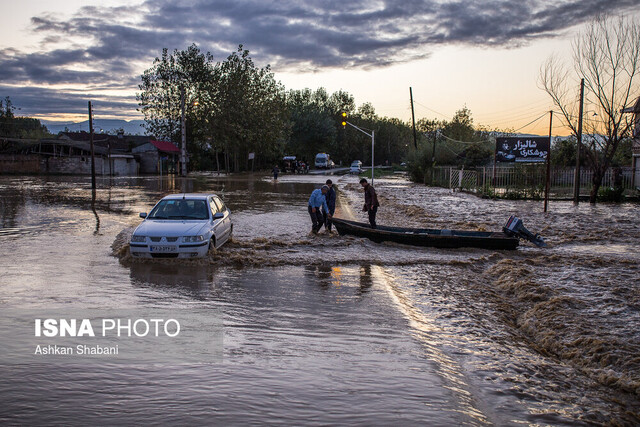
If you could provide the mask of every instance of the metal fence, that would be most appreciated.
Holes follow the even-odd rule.
[[[486,167],[471,170],[457,169],[453,167],[436,167],[433,171],[432,181],[434,185],[449,188],[477,192],[490,190],[498,194],[514,190],[527,191],[534,197],[543,193],[546,180],[546,165],[542,164],[522,164],[524,165],[508,166]],[[550,178],[550,193],[556,197],[567,197],[573,195],[575,172],[575,168],[552,168]],[[628,195],[637,189],[632,180],[640,178],[640,169],[636,169],[635,176],[631,167],[619,168],[622,187]],[[588,169],[581,169],[580,180],[580,195],[588,195],[592,186],[593,171]],[[606,171],[601,188],[614,187],[617,172],[612,167]]]

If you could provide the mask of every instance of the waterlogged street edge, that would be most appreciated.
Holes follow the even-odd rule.
[[[412,184],[402,179],[375,180],[381,203],[379,224],[475,230],[499,230],[511,213],[518,215],[529,229],[544,236],[550,247],[542,251],[525,242],[517,251],[444,250],[375,243],[356,238],[328,235],[312,236],[305,206],[310,191],[323,181],[315,177],[281,177],[277,183],[263,177],[200,177],[183,182],[152,179],[117,180],[115,187],[99,189],[93,209],[87,183],[73,178],[2,178],[2,255],[10,267],[0,283],[2,305],[39,308],[56,302],[76,306],[182,306],[195,302],[221,308],[224,313],[224,362],[220,369],[185,367],[182,376],[132,366],[131,373],[154,381],[159,390],[177,389],[194,398],[191,379],[201,375],[212,388],[205,393],[221,402],[216,411],[219,420],[232,420],[238,413],[268,413],[266,420],[365,421],[432,421],[479,424],[544,423],[638,423],[640,314],[637,207],[633,205],[574,205],[555,201],[546,215],[538,202],[493,201]],[[219,193],[233,212],[234,239],[206,260],[134,262],[128,255],[126,243],[140,211],[147,211],[163,195],[184,190]],[[31,412],[29,402],[43,397],[44,388],[20,390],[21,379],[14,372],[3,381],[18,388],[22,402],[3,412],[1,419],[27,421],[47,414],[47,406]],[[355,177],[334,178],[340,193],[337,216],[360,220],[361,195]],[[82,388],[74,377],[40,366],[37,382],[53,377],[70,386]],[[250,409],[221,397],[242,394],[253,397]],[[116,387],[124,378],[96,373],[93,380]],[[274,405],[269,392],[290,396],[295,389],[300,406],[293,399]],[[251,392],[242,385],[248,367],[264,368],[253,376]],[[321,416],[306,403],[320,399],[332,415]],[[202,402],[193,405],[197,419],[211,414],[212,407]],[[114,390],[104,405],[116,405],[124,395]],[[128,410],[121,419],[137,420],[138,410]],[[374,392],[378,410],[363,399]],[[152,408],[155,404],[141,399],[141,407]],[[370,411],[356,416],[353,407]],[[393,367],[385,374],[373,367]],[[101,409],[99,404],[92,409],[96,418]],[[341,404],[327,397],[340,396]],[[71,395],[62,395],[62,406]]]

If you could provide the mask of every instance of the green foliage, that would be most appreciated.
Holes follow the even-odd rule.
[[[416,123],[416,127],[421,136],[418,150],[411,152],[408,157],[408,169],[409,175],[413,181],[429,184],[432,176],[431,168],[437,165],[449,165],[468,169],[487,165],[492,161],[495,148],[494,137],[504,135],[509,133],[496,130],[489,130],[482,126],[474,127],[470,110],[465,107],[457,111],[451,122],[444,121],[421,119]]]
[[[552,144],[551,153],[551,165],[558,167],[576,167],[577,141],[573,135],[568,138],[556,141]],[[582,146],[581,166],[587,166],[589,159],[586,152],[591,149],[587,144]]]
[[[633,140],[630,138],[624,138],[619,144],[616,151],[614,156],[612,157],[611,164],[612,167],[623,167],[632,165],[632,152]]]
[[[191,45],[187,50],[183,51],[174,50],[170,55],[167,49],[163,49],[161,57],[155,59],[152,67],[144,72],[142,76],[142,83],[138,86],[142,92],[137,94],[140,110],[145,118],[147,132],[158,138],[179,142],[181,135],[181,92],[184,88],[186,111],[192,122],[187,131],[192,131],[196,121],[193,116],[194,111],[191,107],[201,94],[205,83],[211,80],[213,72],[212,57],[209,53],[201,54],[196,45]]]
[[[493,199],[498,197],[495,191],[495,189],[490,183],[486,183],[483,188],[480,189],[480,195],[485,198],[489,198]]]
[[[32,139],[38,139],[52,136],[44,125],[37,119],[26,117],[16,117],[14,114],[15,109],[9,97],[5,97],[4,100],[0,99],[0,136],[11,138]]]
[[[399,163],[406,159],[406,153],[414,151],[413,144],[413,136],[412,129],[410,125],[398,119],[390,118],[383,118],[369,124],[375,131],[375,159],[377,165],[389,165],[395,163]],[[364,146],[368,155],[367,159],[370,159],[370,150],[371,142],[367,139]]]
[[[295,155],[311,162],[317,152],[329,152],[335,155],[331,150],[334,146],[338,133],[337,125],[339,113],[339,108],[335,103],[338,95],[329,96],[323,87],[313,92],[309,89],[288,91],[286,100],[291,126],[291,132],[285,146],[285,152],[289,155]]]
[[[604,202],[609,202],[620,203],[622,200],[622,195],[625,190],[621,187],[601,187],[598,192],[598,200]]]
[[[498,197],[510,200],[541,200],[544,196],[544,185],[537,185],[539,186],[534,186],[522,188],[513,187],[507,188],[504,194]]]
[[[552,146],[551,151],[551,163],[553,166],[564,167],[575,167],[576,163],[576,158],[577,144],[575,138],[571,137],[566,139],[556,141]]]
[[[415,182],[428,184],[426,177],[430,177],[431,175],[427,173],[432,166],[431,161],[432,151],[431,153],[431,148],[425,145],[421,145],[418,150],[412,151],[408,157],[407,162],[407,169],[410,179]]]
[[[493,144],[490,142],[479,142],[468,146],[468,147],[464,152],[463,164],[465,168],[469,168],[486,165],[493,157],[494,153]]]
[[[369,132],[375,131],[375,164],[387,164],[403,161],[412,143],[412,134],[409,125],[397,119],[379,118],[370,102],[363,104],[357,109],[352,95],[342,90],[329,95],[323,87],[315,91],[309,89],[288,91],[287,96],[287,103],[290,114],[291,126],[291,133],[286,145],[286,153],[310,160],[319,152],[328,152],[335,161],[348,165],[352,161],[358,159],[370,165],[371,153],[371,138],[348,125],[345,129],[341,125],[343,112],[347,113],[347,121]]]
[[[446,124],[446,121],[440,121],[433,119],[429,119],[423,118],[416,121],[416,128],[417,132],[423,135],[428,134],[429,137],[433,136],[433,132],[437,131],[439,129],[443,129]]]
[[[228,157],[229,169],[238,170],[248,167],[248,154],[253,151],[264,165],[272,164],[282,153],[288,130],[288,112],[286,106],[286,95],[283,86],[275,80],[269,66],[257,68],[250,57],[249,52],[241,46],[224,61],[216,65],[212,80],[208,87],[212,100],[208,105],[214,113],[209,119],[211,134],[215,143],[219,143]]]
[[[219,160],[218,153],[224,153],[224,169],[237,171],[249,168],[248,154],[254,152],[259,164],[268,165],[282,153],[289,128],[284,89],[280,83],[276,82],[269,66],[258,68],[242,45],[223,62],[213,63],[213,58],[209,53],[203,54],[195,44],[183,51],[175,51],[171,54],[164,48],[161,58],[156,58],[152,67],[144,72],[140,86],[141,92],[137,96],[141,110],[145,117],[147,131],[159,138],[177,141],[181,140],[181,91],[184,90],[186,128],[192,169],[209,168]]]
[[[383,168],[377,167],[374,170],[374,178],[378,178],[387,177],[393,175],[397,171],[402,169],[396,166],[388,167]],[[365,170],[358,176],[361,178],[365,178],[369,180],[371,177],[371,170]]]
[[[456,112],[452,120],[444,125],[442,129],[443,133],[449,138],[455,140],[468,142],[477,140],[472,118],[470,110],[466,106]]]

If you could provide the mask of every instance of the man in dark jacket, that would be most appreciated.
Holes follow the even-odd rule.
[[[364,190],[365,203],[364,204],[363,211],[367,211],[371,228],[376,228],[376,215],[379,205],[376,192],[372,185],[370,185],[366,179],[362,178],[360,182]]]
[[[328,191],[329,187],[325,185],[320,189],[315,189],[312,193],[309,200],[308,205],[308,211],[310,215],[312,222],[312,234],[318,234],[318,232],[321,228],[324,223],[324,217],[322,213],[321,208],[326,212],[328,212],[328,207],[326,201],[325,195]]]
[[[325,221],[325,228],[329,233],[331,232],[332,224],[330,217],[334,215],[335,211],[336,201],[336,193],[334,188],[333,190],[333,184],[331,179],[326,180],[326,185],[329,189],[325,195],[327,207],[328,207],[328,212],[323,212],[324,217]]]

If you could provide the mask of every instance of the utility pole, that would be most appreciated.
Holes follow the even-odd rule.
[[[371,180],[371,184],[373,187],[374,179],[374,172],[375,168],[374,163],[374,154],[375,150],[374,137],[374,132],[372,129],[371,133],[372,143],[372,150],[371,148],[372,156],[372,169]]]
[[[185,91],[184,86],[181,86],[181,176],[186,177],[187,175],[187,165],[186,134],[185,104]]]
[[[434,128],[433,135],[433,140],[432,157],[431,170],[432,174],[431,181],[431,185],[434,186],[435,176],[435,162],[436,146],[437,134],[438,130]]]
[[[90,140],[91,162],[91,182],[92,190],[96,190],[96,179],[95,166],[94,143],[93,133],[92,110],[92,106],[91,101],[88,101],[89,122],[90,136]]]
[[[373,129],[370,134],[363,129],[353,124],[346,120],[346,113],[342,113],[344,118],[342,123],[345,127],[347,124],[363,133],[371,138],[371,156],[372,162],[371,160],[372,165],[371,178],[371,186],[374,182],[374,173],[375,167],[374,163],[375,155],[374,157],[375,149],[375,134]]]
[[[417,150],[417,137],[415,121],[414,106],[412,92],[412,87],[410,87],[410,98],[412,115],[413,131],[414,145]]]
[[[579,204],[580,186],[580,178],[581,170],[580,172],[582,137],[583,115],[584,93],[584,79],[585,78],[581,79],[580,94],[579,112],[578,133],[577,138],[576,161],[576,166],[574,180],[574,204]]]
[[[549,151],[547,155],[546,176],[545,192],[544,207],[544,212],[547,212],[548,202],[549,198],[550,184],[550,168],[551,154],[552,132],[553,112],[551,109],[550,113],[549,136]]]
[[[109,138],[107,142],[108,146],[108,153],[109,173],[110,178],[114,177],[113,176],[112,168],[111,149],[111,142]],[[110,180],[110,184],[111,186],[111,182]]]

